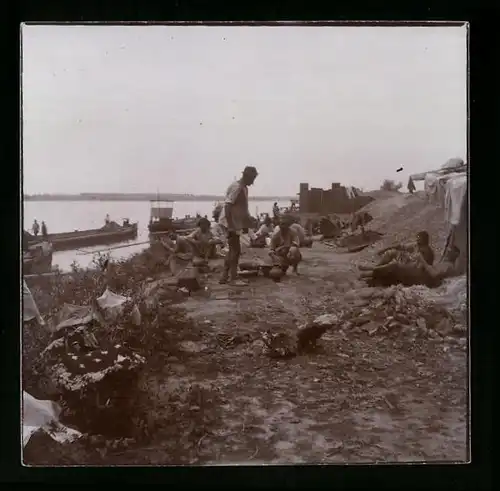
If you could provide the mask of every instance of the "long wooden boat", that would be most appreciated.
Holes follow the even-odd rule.
[[[137,223],[132,224],[120,226],[121,225],[109,226],[98,229],[94,229],[64,233],[48,234],[43,240],[51,243],[54,251],[68,250],[107,244],[129,240],[137,237],[138,227]],[[28,245],[34,245],[42,239],[33,237],[32,241]]]
[[[196,228],[198,221],[200,217],[188,217],[184,218],[174,219],[172,222],[172,226],[174,231],[179,231],[191,229]]]

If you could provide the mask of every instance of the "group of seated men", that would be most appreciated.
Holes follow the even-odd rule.
[[[224,241],[222,237],[218,237],[213,231],[209,220],[203,217],[198,220],[196,229],[186,236],[177,235],[174,242],[171,237],[166,237],[161,240],[164,247],[168,252],[186,260],[192,259],[194,264],[200,265],[208,260],[218,257],[219,253],[219,248],[224,245]]]
[[[369,286],[387,286],[398,284],[408,286],[420,284],[430,287],[438,286],[443,280],[456,274],[455,265],[461,251],[455,246],[449,247],[441,261],[435,265],[435,255],[430,243],[429,233],[422,231],[417,234],[415,244],[397,244],[378,251],[380,259],[374,266],[358,266],[362,272],[361,277]],[[284,275],[290,267],[298,274],[298,266],[302,259],[301,248],[312,246],[312,239],[306,235],[304,228],[289,217],[282,216],[277,227],[273,227],[272,220],[268,217],[250,240],[250,246],[259,248],[269,246],[269,254],[273,266],[280,269]],[[168,238],[162,240],[164,247],[170,252],[199,266],[206,264],[209,259],[214,259],[221,256],[221,249],[226,245],[224,231],[217,228],[218,222],[215,212],[213,224],[206,218],[200,218],[197,228],[185,237],[177,236],[175,243]]]
[[[291,233],[296,235],[298,239],[300,247],[311,247],[313,242],[311,237],[308,236],[304,228],[298,223],[294,223],[290,217],[282,216],[278,221],[277,225],[275,225],[272,219],[267,215],[262,224],[255,234],[254,233],[250,240],[250,247],[257,248],[262,248],[266,247],[268,241],[272,240],[273,235],[279,235],[280,231],[285,230],[291,230]]]
[[[279,226],[273,227],[272,220],[268,217],[250,240],[250,247],[267,247],[266,239],[269,239],[269,254],[273,266],[279,267],[284,275],[290,267],[298,274],[298,265],[302,259],[300,247],[311,247],[312,239],[306,235],[305,230],[286,216],[279,219]],[[224,232],[218,225],[218,214],[215,210],[213,224],[206,218],[199,218],[196,229],[188,235],[167,237],[161,239],[162,244],[171,256],[187,261],[192,261],[193,265],[200,266],[207,264],[208,259],[215,259],[222,256],[222,250],[226,245],[226,240]]]

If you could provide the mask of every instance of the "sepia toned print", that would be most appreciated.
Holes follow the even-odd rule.
[[[468,270],[467,26],[211,25],[53,25],[22,25],[22,167],[23,177],[22,262],[22,462],[28,466],[120,466],[405,463],[469,462]]]

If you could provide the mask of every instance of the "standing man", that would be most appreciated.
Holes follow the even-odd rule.
[[[280,215],[280,210],[277,202],[275,202],[273,206],[273,217],[274,219],[278,219]]]
[[[223,274],[220,280],[221,285],[229,282],[236,286],[243,286],[247,283],[238,279],[237,276],[238,265],[241,252],[240,236],[242,232],[247,232],[250,219],[248,205],[248,187],[253,184],[258,174],[256,168],[252,166],[247,166],[244,170],[241,178],[230,185],[227,190],[224,205],[219,220],[220,225],[224,227],[228,240],[228,254],[226,255]]]
[[[44,221],[42,221],[41,224],[41,229],[42,237],[47,239],[48,233],[47,227]]]
[[[38,236],[39,230],[40,232],[40,227],[36,219],[35,219],[33,223],[32,230],[35,237]]]

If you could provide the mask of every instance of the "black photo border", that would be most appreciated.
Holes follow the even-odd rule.
[[[424,489],[491,489],[492,420],[490,411],[492,390],[491,340],[486,339],[496,323],[494,310],[484,302],[492,299],[495,284],[478,289],[477,284],[489,253],[480,254],[481,244],[492,243],[493,237],[480,239],[482,227],[494,205],[480,204],[479,196],[487,201],[495,187],[489,162],[495,162],[494,135],[499,135],[495,110],[498,105],[495,80],[495,44],[494,10],[483,7],[477,2],[475,6],[455,5],[413,5],[402,2],[384,3],[383,7],[371,8],[351,2],[344,4],[337,2],[333,6],[311,2],[221,2],[213,1],[201,2],[176,0],[162,3],[122,1],[118,2],[38,2],[34,0],[21,2],[19,11],[3,24],[9,42],[4,43],[4,80],[7,84],[7,107],[14,110],[2,134],[7,143],[3,171],[15,169],[16,181],[6,180],[4,200],[4,266],[3,321],[0,325],[2,368],[0,482],[53,483],[79,483],[118,482],[134,484],[170,483],[182,488],[189,484],[213,487],[283,487],[292,488],[321,487],[357,489],[367,487]],[[471,464],[438,465],[258,466],[135,468],[43,468],[23,467],[20,461],[20,384],[19,380],[20,272],[20,220],[22,212],[20,189],[22,181],[20,158],[19,123],[20,119],[19,44],[21,22],[50,23],[95,21],[113,23],[154,21],[160,23],[185,21],[214,22],[233,21],[265,23],[279,21],[326,21],[337,20],[351,23],[360,19],[384,25],[380,20],[402,23],[409,20],[421,24],[431,20],[438,25],[446,21],[470,22],[469,45],[470,94],[469,103],[470,133],[469,153],[470,171],[470,241],[471,375]],[[490,179],[481,186],[481,177]],[[486,318],[487,313],[493,313],[491,320]]]

